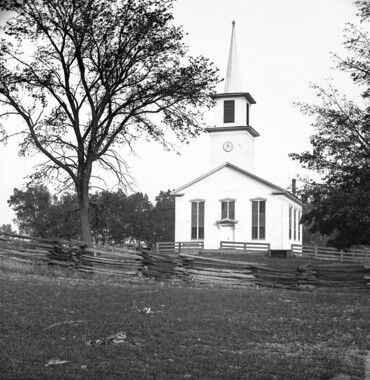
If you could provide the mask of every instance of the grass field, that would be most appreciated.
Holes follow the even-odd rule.
[[[369,293],[322,291],[302,292],[259,289],[216,289],[178,284],[139,281],[138,285],[125,285],[107,281],[31,274],[1,270],[0,275],[0,379],[248,379],[330,379],[338,374],[347,375],[344,379],[365,379],[365,358],[370,348]],[[127,335],[117,344],[103,339],[122,331]],[[63,364],[46,365],[52,358],[67,362]]]

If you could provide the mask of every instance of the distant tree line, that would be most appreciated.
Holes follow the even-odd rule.
[[[103,191],[92,193],[89,198],[90,206],[90,211],[89,215],[93,238],[95,243],[120,245],[126,243],[143,244],[150,246],[158,241],[174,241],[174,199],[170,195],[171,190],[161,191],[155,199],[154,206],[150,201],[147,195],[140,192],[128,195],[120,190],[114,192],[108,191]],[[68,193],[58,196],[54,195],[44,185],[34,185],[20,190],[16,188],[8,201],[9,206],[15,211],[19,232],[33,236],[44,238],[81,239],[79,220],[79,204],[76,194]]]

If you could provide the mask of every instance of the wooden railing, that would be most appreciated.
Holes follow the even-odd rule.
[[[160,242],[156,243],[156,251],[157,253],[168,254],[174,253],[178,254],[185,251],[199,251],[204,249],[204,242],[202,241],[191,241],[189,242]]]
[[[225,241],[221,241],[220,244],[220,248],[221,252],[236,251],[242,251],[245,253],[261,254],[270,256],[270,244],[268,243],[252,242],[239,242]]]
[[[305,258],[309,258],[319,260],[328,260],[344,262],[359,262],[370,263],[370,254],[369,249],[352,249],[347,251],[339,250],[335,249],[337,248],[327,247],[314,246],[291,244],[291,250],[292,256]]]

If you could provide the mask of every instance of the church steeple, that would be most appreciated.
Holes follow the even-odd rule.
[[[242,92],[238,67],[235,26],[235,21],[233,21],[231,38],[225,82],[224,93],[215,94],[216,105],[215,109],[216,123],[214,127],[206,129],[210,133],[211,153],[211,167],[216,167],[226,162],[228,162],[248,171],[253,171],[254,149],[254,138],[260,135],[250,124],[250,109],[251,105],[256,103],[252,96],[247,92]]]
[[[232,21],[232,31],[229,52],[227,68],[225,82],[224,93],[235,93],[240,92],[240,76],[238,64],[236,44],[235,21]]]

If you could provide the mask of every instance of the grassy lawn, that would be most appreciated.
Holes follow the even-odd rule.
[[[205,379],[328,379],[340,373],[348,375],[350,379],[365,379],[365,357],[370,349],[370,298],[368,292],[358,293],[326,291],[301,292],[259,289],[221,289],[169,284],[147,283],[129,285],[85,279],[44,276],[0,271],[0,379],[7,379]],[[127,333],[123,344],[94,344],[99,339],[106,338],[121,331]],[[61,359],[67,363],[46,366],[50,359]]]

